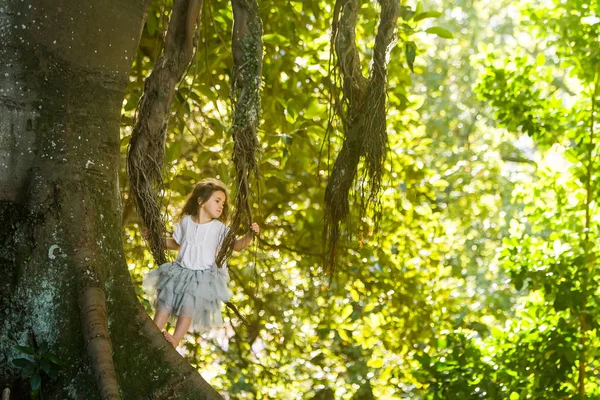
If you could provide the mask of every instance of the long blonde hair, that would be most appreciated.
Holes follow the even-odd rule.
[[[219,191],[223,192],[226,198],[223,207],[223,211],[218,219],[225,223],[227,221],[229,210],[228,198],[229,198],[226,185],[218,179],[208,178],[199,182],[194,188],[194,189],[188,198],[181,212],[177,218],[180,219],[187,215],[197,215],[200,207],[205,202],[211,197],[214,192]]]

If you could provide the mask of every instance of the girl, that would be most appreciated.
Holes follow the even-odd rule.
[[[161,331],[171,315],[178,315],[174,334],[163,331],[165,337],[175,348],[189,329],[200,331],[222,324],[221,303],[227,302],[231,295],[227,285],[229,278],[226,266],[218,269],[215,259],[223,240],[229,229],[222,221],[226,221],[228,210],[226,186],[218,179],[207,179],[198,183],[184,205],[172,237],[165,240],[167,249],[180,250],[175,262],[163,264],[144,278],[143,284],[145,291],[155,298],[156,313],[154,320]],[[259,234],[259,226],[254,222],[249,233],[235,241],[233,247],[234,251],[240,251],[249,245],[253,238],[253,232]]]

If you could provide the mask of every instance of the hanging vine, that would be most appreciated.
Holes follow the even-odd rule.
[[[245,225],[252,223],[252,212],[250,204],[251,187],[258,192],[258,184],[252,186],[253,178],[258,182],[258,166],[257,159],[259,148],[257,133],[260,117],[260,98],[259,94],[262,71],[262,24],[259,14],[258,4],[256,0],[231,0],[234,20],[232,39],[233,67],[231,82],[230,99],[233,106],[233,122],[231,131],[234,142],[233,159],[235,170],[236,183],[229,234],[225,238],[216,260],[217,265],[221,266],[231,253],[237,235],[241,234]]]
[[[175,0],[166,36],[164,51],[156,61],[153,71],[145,81],[143,94],[138,105],[137,114],[129,146],[127,161],[127,168],[130,179],[130,194],[134,196],[139,214],[148,230],[148,238],[153,256],[158,265],[166,262],[165,245],[164,246],[165,225],[161,214],[160,193],[163,187],[162,174],[165,139],[172,100],[178,83],[182,78],[192,59],[196,45],[199,21],[203,0]]]
[[[379,0],[380,8],[380,18],[368,78],[362,75],[360,57],[356,45],[356,28],[360,7],[360,0],[336,0],[332,26],[332,52],[336,58],[336,67],[341,77],[341,98],[334,96],[332,108],[342,122],[342,127],[345,135],[342,147],[336,159],[326,187],[325,201],[324,241],[327,257],[326,264],[330,273],[334,272],[337,245],[342,234],[342,230],[350,211],[350,194],[358,183],[359,189],[356,193],[359,199],[360,215],[364,215],[371,205],[378,205],[388,141],[386,123],[387,66],[390,51],[395,43],[395,27],[400,8],[399,0]],[[362,177],[356,177],[361,159],[364,163],[364,172]],[[330,72],[333,78],[337,75],[335,70]]]

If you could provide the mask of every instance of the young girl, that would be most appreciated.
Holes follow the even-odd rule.
[[[222,324],[221,303],[227,302],[231,295],[227,285],[229,278],[226,266],[218,269],[215,259],[223,240],[229,229],[222,221],[226,221],[228,210],[226,186],[218,179],[206,179],[197,184],[184,206],[172,238],[166,238],[166,248],[180,251],[174,263],[163,264],[144,278],[143,287],[155,300],[156,312],[154,320],[161,331],[172,314],[177,316],[175,331],[172,337],[168,332],[163,331],[166,338],[175,348],[189,329],[200,331]],[[240,251],[249,245],[254,235],[250,232],[244,236],[236,240],[233,247],[234,251]],[[259,234],[259,226],[254,222],[251,227],[253,232]]]

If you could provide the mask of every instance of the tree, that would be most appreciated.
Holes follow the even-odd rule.
[[[119,387],[124,398],[156,397],[195,398],[219,398],[218,394],[168,345],[137,301],[125,263],[120,235],[122,218],[118,183],[119,159],[119,118],[132,61],[135,54],[148,5],[148,1],[110,2],[92,0],[84,2],[66,1],[59,6],[46,2],[4,2],[0,10],[3,23],[0,51],[4,81],[0,106],[2,170],[0,174],[1,262],[3,276],[0,297],[0,387],[13,387],[15,393],[39,390],[41,376],[45,398],[119,398]],[[41,351],[59,365],[56,381],[50,381],[48,364],[28,354]],[[33,362],[20,361],[20,366],[34,370],[30,382],[23,382],[13,361],[20,356]]]

